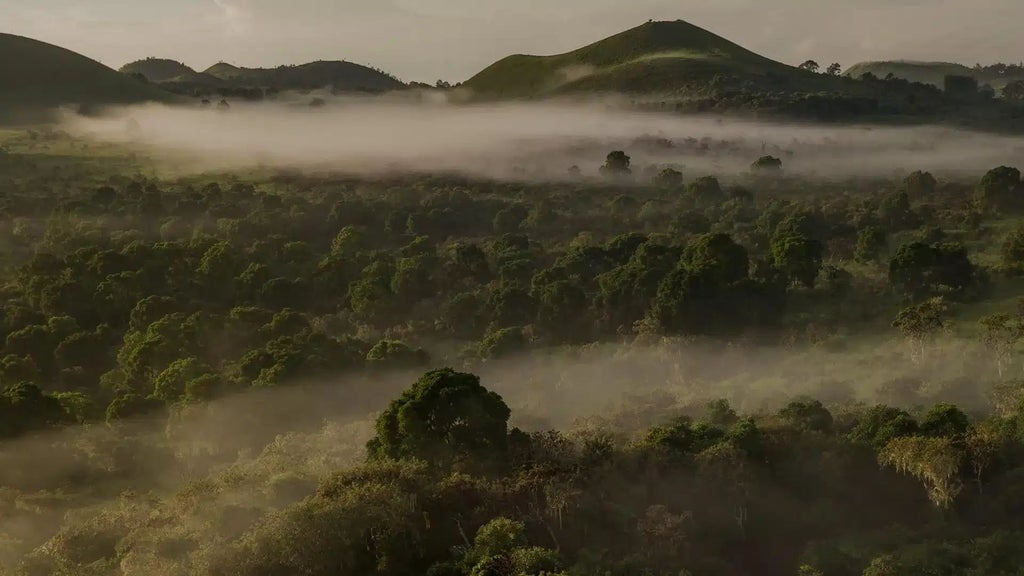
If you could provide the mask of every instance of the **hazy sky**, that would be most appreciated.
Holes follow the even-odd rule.
[[[1023,0],[0,0],[0,31],[33,37],[73,49],[114,67],[145,56],[171,57],[201,70],[221,60],[244,66],[268,66],[322,59],[345,59],[386,69],[404,80],[464,80],[496,59],[512,53],[549,54],[563,52],[652,19],[663,20],[686,19],[767,56],[795,65],[810,57],[823,62],[839,61],[847,66],[863,60],[896,58],[974,62],[1017,61],[1024,59],[1024,38],[1019,27],[1024,18]]]

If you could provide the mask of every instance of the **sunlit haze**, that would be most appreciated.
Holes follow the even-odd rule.
[[[794,65],[808,58],[851,65],[860,61],[898,58],[960,62],[969,65],[1021,59],[1019,23],[1024,17],[1024,4],[1018,0],[864,0],[860,1],[834,0],[639,0],[628,2],[605,0],[516,1],[487,0],[125,0],[0,0],[0,31],[29,36],[72,49],[114,67],[149,56],[174,59],[201,70],[222,60],[241,66],[273,66],[317,60],[348,60],[381,68],[407,81],[464,80],[500,57],[515,53],[551,54],[567,51],[646,21],[684,19],[774,59]]]

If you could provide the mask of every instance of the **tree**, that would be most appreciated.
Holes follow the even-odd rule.
[[[949,508],[962,490],[960,472],[964,457],[963,451],[948,438],[932,438],[921,436],[908,436],[894,439],[879,453],[879,463],[893,468],[901,473],[910,474],[922,482],[932,503],[942,509]]]
[[[683,174],[675,169],[669,168],[665,168],[654,178],[654,184],[660,187],[671,189],[681,187],[683,180]]]
[[[798,282],[808,288],[813,288],[821,268],[823,253],[825,249],[820,242],[798,234],[787,234],[776,238],[772,242],[772,261],[777,269],[783,273],[792,282]]]
[[[981,340],[986,350],[994,356],[997,372],[1001,379],[1004,375],[1005,369],[1012,360],[1013,353],[1021,339],[1024,338],[1024,317],[1020,314],[1024,313],[1024,301],[1019,301],[1018,305],[1019,311],[1014,317],[1009,314],[995,314],[986,316],[979,320],[979,324],[982,329]]]
[[[970,427],[970,423],[966,414],[956,406],[948,403],[934,405],[925,415],[920,422],[920,430],[923,435],[938,438],[944,438],[961,441],[965,438]]]
[[[381,340],[368,352],[366,358],[370,367],[375,367],[396,369],[419,368],[428,364],[430,359],[428,353],[422,349],[414,349],[403,342],[391,340]]]
[[[1024,224],[1014,228],[1007,237],[1002,246],[1001,254],[1003,267],[1006,269],[1015,273],[1020,273],[1024,272]]]
[[[918,300],[933,294],[947,294],[954,297],[961,297],[971,288],[984,286],[984,278],[967,256],[966,250],[961,244],[945,243],[929,245],[922,242],[913,242],[901,246],[889,264],[889,280],[891,285],[898,290],[908,299]]]
[[[750,264],[747,250],[742,246],[736,243],[730,235],[722,233],[714,233],[701,236],[688,245],[684,253],[682,261],[688,270],[701,273],[721,285],[731,284],[748,277]]]
[[[478,355],[482,358],[492,360],[524,351],[528,345],[528,340],[525,335],[522,327],[515,326],[511,327],[493,330],[486,335],[478,346]]]
[[[979,83],[976,77],[963,75],[947,75],[944,79],[943,89],[946,95],[957,100],[970,100],[974,99],[978,96],[979,88]]]
[[[855,260],[860,263],[865,264],[876,262],[886,248],[887,244],[886,233],[876,226],[867,226],[859,231],[854,256]]]
[[[982,210],[993,212],[1006,211],[1020,207],[1022,198],[1021,172],[1016,168],[1001,166],[991,170],[985,174],[980,183],[977,192],[977,203]]]
[[[782,167],[782,160],[772,156],[762,156],[751,165],[751,169],[756,172],[767,173],[775,173],[781,171]]]
[[[699,206],[708,206],[717,204],[725,200],[726,196],[718,179],[712,176],[705,176],[697,179],[690,183],[687,189],[687,193],[692,200]]]
[[[376,421],[376,435],[367,445],[371,459],[414,457],[436,462],[440,459],[458,459],[473,456],[481,458],[500,457],[507,445],[507,424],[511,411],[499,395],[484,388],[476,376],[446,368],[425,373],[413,386],[392,402]]]
[[[869,445],[878,450],[883,448],[896,438],[915,435],[919,429],[917,423],[910,414],[900,409],[882,405],[878,405],[866,411],[858,420],[856,424],[849,434],[850,440],[857,443]]]
[[[930,198],[935,192],[937,185],[937,181],[931,173],[918,170],[912,173],[905,178],[903,184],[904,189],[911,198]]]
[[[630,164],[631,160],[629,156],[624,151],[612,151],[607,156],[605,164],[600,169],[601,173],[607,176],[614,177],[618,177],[627,176],[631,174]]]
[[[813,60],[807,60],[799,66],[800,69],[808,71],[813,73],[817,73],[820,68],[819,64]]]
[[[795,428],[802,430],[821,432],[828,432],[833,426],[833,415],[823,406],[820,401],[808,399],[800,399],[790,403],[779,412],[779,416]]]
[[[1011,101],[1020,101],[1024,100],[1024,80],[1016,80],[1005,85],[1001,92],[1004,99]]]
[[[911,346],[912,358],[919,363],[924,360],[926,355],[926,346],[929,340],[945,328],[946,324],[947,305],[942,297],[934,297],[922,303],[905,308],[901,311],[893,322],[893,326],[897,328]]]
[[[831,63],[826,70],[826,74],[832,76],[838,76],[842,73],[842,68],[841,64],[837,63]]]

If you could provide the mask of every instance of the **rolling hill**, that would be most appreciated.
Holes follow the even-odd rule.
[[[890,61],[860,62],[847,70],[846,75],[853,78],[859,78],[865,74],[870,73],[879,78],[885,78],[890,74],[896,77],[910,81],[942,87],[946,75],[955,75],[974,76],[973,70],[961,64],[940,62]]]
[[[273,68],[241,68],[225,63],[219,63],[206,70],[203,74],[218,78],[228,84],[270,88],[278,90],[305,90],[328,88],[344,92],[384,92],[401,88],[405,85],[395,78],[381,71],[365,66],[345,61],[317,61],[306,64]]]
[[[140,74],[146,78],[149,82],[160,83],[177,78],[197,74],[194,70],[187,66],[179,62],[173,60],[156,58],[148,58],[130,63],[120,68],[120,72],[127,74]]]
[[[173,98],[170,94],[156,87],[111,69],[98,62],[60,47],[24,37],[0,33],[0,115],[11,119],[16,112],[35,113],[63,105],[99,106],[147,101],[165,101]]]
[[[476,95],[491,98],[528,98],[575,92],[668,93],[708,84],[718,77],[727,76],[755,81],[769,77],[792,77],[811,80],[814,75],[761,56],[708,31],[683,21],[668,22],[650,22],[569,53],[551,56],[514,55],[498,61],[466,82],[464,86]]]
[[[982,84],[989,84],[997,91],[1010,82],[1018,80],[1024,80],[1024,74],[1019,73],[999,74],[993,72],[991,67],[978,69],[965,66],[961,64],[941,62],[898,61],[877,61],[860,63],[853,66],[847,71],[846,75],[856,79],[869,72],[879,78],[884,78],[890,74],[897,78],[933,85],[942,88],[946,75],[957,75],[974,77]]]

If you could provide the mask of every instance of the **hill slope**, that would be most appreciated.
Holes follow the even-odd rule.
[[[146,78],[149,82],[160,83],[180,77],[187,77],[197,74],[194,70],[182,63],[173,60],[154,58],[148,58],[124,65],[119,71],[125,74],[140,74]]]
[[[98,62],[60,47],[23,37],[0,33],[0,110],[9,118],[15,110],[37,111],[62,105],[102,106],[108,104],[120,104],[154,100],[160,101],[169,99],[170,95],[164,91],[111,69]]]
[[[273,88],[279,90],[306,90],[324,88],[331,88],[338,91],[381,92],[402,88],[404,84],[390,75],[378,70],[346,61],[318,61],[296,66],[283,66],[275,68],[242,68],[224,63],[216,64],[203,73],[209,77],[216,77],[230,85],[240,85]]]
[[[876,61],[859,63],[847,69],[846,75],[855,78],[859,78],[865,74],[870,73],[883,80],[890,74],[900,79],[942,87],[946,75],[959,75],[974,76],[973,70],[960,64],[940,62],[890,61]]]
[[[876,61],[856,64],[849,69],[846,74],[851,77],[858,78],[867,73],[873,74],[879,78],[884,78],[890,74],[897,78],[933,85],[942,88],[946,75],[957,75],[974,77],[981,84],[989,84],[997,91],[1012,81],[1024,80],[1024,73],[1020,72],[1019,68],[1002,73],[995,72],[994,67],[972,68],[957,63],[902,61]]]
[[[644,92],[671,92],[710,82],[717,76],[725,75],[746,78],[763,77],[767,75],[788,76],[813,76],[794,68],[761,56],[708,31],[683,21],[651,22],[566,54],[547,56],[514,55],[500,60],[466,82],[464,86],[478,95],[501,98],[533,97],[579,91]]]

